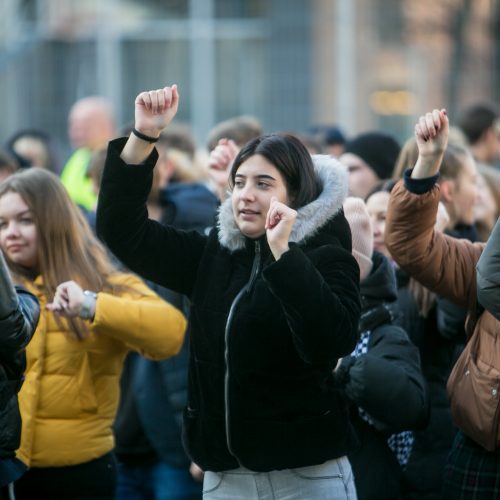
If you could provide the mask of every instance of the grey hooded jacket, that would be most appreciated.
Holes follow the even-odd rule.
[[[500,320],[500,218],[496,224],[490,236],[478,262],[476,267],[478,300],[482,307],[488,310],[498,320]]]

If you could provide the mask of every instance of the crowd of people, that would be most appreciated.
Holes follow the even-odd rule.
[[[8,140],[0,154],[0,499],[46,499],[189,500],[202,499],[492,499],[500,497],[500,453],[497,447],[498,422],[486,449],[453,415],[446,387],[451,372],[473,332],[494,343],[500,327],[500,119],[496,106],[482,103],[463,108],[452,125],[445,109],[434,109],[417,119],[414,135],[403,146],[386,131],[372,130],[347,138],[338,127],[317,126],[306,131],[265,134],[257,118],[242,115],[218,124],[208,136],[206,152],[197,146],[187,126],[174,122],[181,99],[176,85],[140,93],[134,102],[135,121],[118,129],[109,102],[97,96],[77,101],[69,113],[68,130],[74,151],[62,169],[57,163],[51,136],[43,130],[20,130]],[[488,368],[500,376],[500,352]]]

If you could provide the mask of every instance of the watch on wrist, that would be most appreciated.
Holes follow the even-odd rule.
[[[79,313],[79,318],[86,320],[91,320],[95,314],[95,306],[97,299],[97,295],[95,292],[84,290],[83,292],[84,298]]]

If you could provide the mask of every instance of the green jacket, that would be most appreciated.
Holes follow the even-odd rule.
[[[77,204],[92,212],[95,208],[97,197],[92,188],[92,182],[90,178],[87,174],[88,167],[92,154],[90,150],[86,148],[80,148],[75,151],[68,160],[64,167],[61,177],[61,181],[66,188],[72,200]]]

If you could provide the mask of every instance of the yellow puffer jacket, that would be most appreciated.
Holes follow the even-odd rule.
[[[114,284],[123,285],[131,289],[118,296],[103,292],[98,293],[95,317],[90,328],[90,335],[83,341],[73,340],[67,332],[62,331],[53,314],[45,309],[46,300],[41,291],[41,279],[37,278],[31,290],[40,300],[41,315],[38,327],[27,349],[27,361],[26,378],[19,395],[19,401],[22,419],[21,445],[17,453],[18,458],[31,467],[56,467],[80,464],[102,456],[114,448],[114,440],[111,427],[116,413],[119,397],[119,380],[127,350],[135,350],[153,359],[163,359],[174,355],[180,350],[184,336],[186,321],[182,313],[156,295],[136,276],[129,274],[119,274],[113,280]]]

